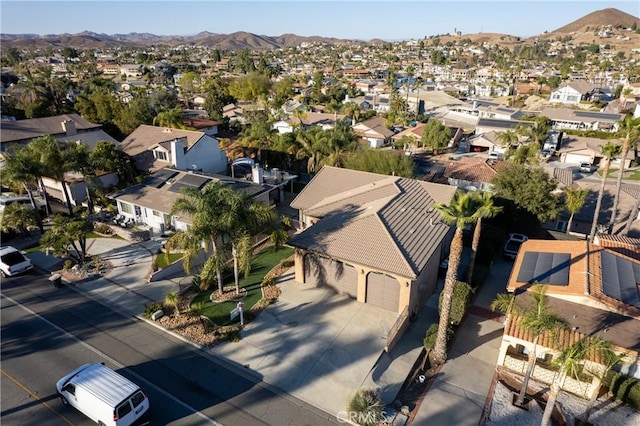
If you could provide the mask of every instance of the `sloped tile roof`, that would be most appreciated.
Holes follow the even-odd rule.
[[[437,203],[449,203],[456,189],[450,186],[397,177],[392,177],[350,170],[331,168],[322,168],[323,176],[317,175],[291,205],[295,208],[299,208],[305,212],[323,213],[322,219],[288,241],[290,245],[320,253],[342,261],[355,263],[415,279],[435,252],[446,235],[451,230],[450,226],[440,222],[439,214],[432,206]],[[352,187],[343,192],[332,191],[325,203],[309,185],[317,187],[328,182],[333,182],[336,177],[342,178],[345,182],[358,180],[367,182],[359,187],[352,185],[342,185]],[[314,193],[307,198],[305,192]],[[311,198],[318,200],[314,203],[309,202]]]
[[[501,167],[505,162],[500,160],[476,158],[465,158],[458,160],[449,162],[446,166],[443,175],[447,178],[472,182],[490,183],[497,173],[497,169]]]

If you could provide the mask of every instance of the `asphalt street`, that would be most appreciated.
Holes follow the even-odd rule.
[[[137,383],[150,398],[150,420],[152,425],[199,425],[212,424],[235,425],[323,425],[336,423],[330,415],[289,396],[278,393],[251,375],[243,372],[244,368],[214,359],[185,343],[144,322],[120,314],[68,288],[57,289],[47,279],[34,273],[3,280],[0,319],[2,324],[1,369],[2,411],[0,419],[3,424],[76,425],[93,424],[86,417],[61,403],[55,392],[55,381],[79,365],[91,362],[102,362]]]

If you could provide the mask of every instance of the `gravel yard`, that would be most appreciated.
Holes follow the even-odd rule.
[[[544,410],[537,403],[531,403],[529,412],[514,406],[511,402],[513,393],[499,381],[496,385],[487,425],[494,426],[526,426],[540,424]],[[640,412],[632,408],[618,404],[610,399],[605,399],[606,395],[597,401],[595,407],[592,411],[589,420],[592,425],[615,426],[640,426]],[[559,403],[567,420],[567,424],[572,425],[574,418],[579,418],[584,412],[588,404],[586,400],[561,392],[558,398]]]

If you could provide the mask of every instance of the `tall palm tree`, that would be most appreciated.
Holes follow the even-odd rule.
[[[358,121],[360,114],[360,108],[358,104],[354,102],[350,101],[350,102],[345,103],[342,109],[344,114],[352,119],[353,124],[354,124]]]
[[[567,377],[577,378],[583,370],[584,362],[589,359],[591,355],[596,355],[602,358],[611,358],[614,353],[610,343],[600,338],[593,338],[585,336],[560,352],[554,359],[554,364],[560,368],[551,384],[549,394],[541,423],[541,426],[549,426],[553,409],[559,393]]]
[[[605,166],[603,170],[601,185],[599,191],[594,213],[589,239],[592,243],[596,235],[598,220],[607,179],[612,158],[619,154],[621,149],[620,145],[611,142],[609,142],[600,148],[605,160]]]
[[[524,405],[528,383],[536,363],[537,358],[536,355],[537,343],[540,337],[547,333],[555,334],[560,329],[566,329],[568,326],[566,320],[552,311],[548,304],[546,297],[546,286],[540,285],[535,285],[530,289],[534,304],[529,308],[525,308],[519,305],[515,299],[510,299],[506,296],[498,296],[491,306],[493,310],[497,310],[508,315],[507,321],[518,321],[519,325],[527,331],[533,337],[532,342],[533,346],[528,353],[528,361],[521,389],[515,404],[520,406]],[[507,301],[512,302],[507,305]]]
[[[16,231],[22,234],[27,234],[29,230],[29,227],[41,225],[41,221],[39,219],[39,212],[24,205],[15,203],[5,207],[0,216],[0,229],[4,232]]]
[[[634,204],[634,205],[627,221],[624,228],[623,233],[627,237],[631,229],[631,227],[633,223],[638,216],[638,212],[640,211],[640,197]]]
[[[3,183],[11,182],[22,186],[28,195],[30,199],[34,211],[38,211],[38,206],[33,195],[32,188],[41,185],[41,172],[42,168],[27,147],[20,147],[11,150],[3,156],[4,160],[4,165],[0,170]],[[39,213],[36,220],[41,233],[44,232],[42,221]],[[47,203],[47,215],[49,210]]]
[[[609,224],[609,229],[612,229],[616,219],[623,176],[626,158],[630,149],[636,147],[640,138],[640,118],[633,118],[632,116],[628,116],[619,123],[620,129],[624,135],[621,153],[621,163],[617,178],[612,213]]]
[[[307,173],[314,174],[323,157],[322,153],[323,149],[328,143],[328,133],[317,127],[311,129],[298,133],[296,137],[296,141],[299,147],[296,153],[296,159],[300,160],[306,158],[308,159],[307,164]]]
[[[203,192],[196,188],[185,188],[181,191],[183,196],[176,201],[171,209],[171,214],[185,214],[192,218],[192,224],[188,227],[186,232],[174,234],[167,245],[171,248],[181,248],[186,250],[185,269],[190,270],[191,262],[203,244],[205,249],[211,244],[213,254],[208,256],[203,266],[200,279],[205,282],[211,282],[213,277],[217,280],[219,292],[223,293],[223,285],[222,270],[224,262],[221,249],[220,238],[223,232],[223,226],[220,220],[220,212],[223,207],[225,193],[221,190],[227,187],[221,184],[214,183],[206,185]]]
[[[473,201],[477,203],[478,207],[477,214],[477,220],[474,227],[474,231],[472,243],[472,248],[470,257],[470,261],[467,273],[467,283],[471,284],[475,265],[475,261],[479,245],[483,218],[490,218],[494,217],[504,209],[502,207],[498,207],[493,204],[493,194],[486,192],[474,192],[470,194]]]
[[[447,358],[447,331],[449,326],[451,306],[454,287],[458,279],[457,274],[461,258],[463,246],[463,230],[466,225],[476,222],[478,207],[469,194],[460,191],[456,191],[449,205],[440,203],[434,206],[439,213],[442,220],[447,223],[455,225],[456,229],[450,246],[449,265],[447,270],[443,292],[437,337],[434,349],[433,360],[436,364],[443,364]]]
[[[572,223],[574,216],[577,212],[581,210],[585,203],[589,191],[587,188],[571,187],[567,187],[564,191],[564,205],[566,209],[570,214],[570,217],[567,226],[566,233],[568,234],[570,232]]]
[[[222,208],[219,213],[224,234],[230,238],[236,293],[239,294],[239,274],[242,269],[246,277],[249,274],[252,250],[252,243],[251,236],[266,224],[274,222],[277,216],[273,208],[264,203],[258,202],[249,194],[237,192],[225,186],[222,191],[224,195]]]

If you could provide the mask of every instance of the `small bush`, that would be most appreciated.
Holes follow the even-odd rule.
[[[238,342],[241,340],[240,333],[240,327],[230,327],[222,331],[220,337],[221,340],[232,342]]]
[[[283,259],[280,264],[284,268],[290,268],[294,266],[295,264],[295,263],[294,259],[290,258],[286,259]]]
[[[352,419],[360,425],[367,426],[372,426],[377,424],[381,419],[381,414],[384,406],[378,392],[373,389],[359,389],[353,396],[349,402],[348,407],[348,411],[357,415]]]
[[[454,287],[453,295],[450,313],[450,323],[453,325],[459,325],[465,314],[473,293],[473,288],[465,282],[457,281]],[[441,291],[439,301],[439,311],[441,309],[443,293]]]
[[[640,411],[640,380],[616,372],[612,376],[610,382],[609,389],[617,401],[620,401]]]
[[[154,303],[146,304],[144,306],[144,311],[143,315],[145,318],[150,319],[153,314],[154,313],[159,310],[163,310],[163,304],[159,302],[152,302]]]
[[[63,265],[63,270],[66,270],[64,271],[71,269],[73,267],[74,263],[72,260],[66,260]]]
[[[262,281],[262,286],[270,286],[275,284],[275,278],[272,276],[265,276]]]
[[[425,349],[430,350],[434,348],[436,341],[438,328],[438,324],[434,322],[429,328],[426,333],[426,335],[423,342]],[[448,327],[447,334],[447,347],[452,340],[454,335],[454,330],[450,327]]]
[[[107,225],[103,223],[97,223],[94,227],[95,232],[106,235],[111,235],[113,232],[111,228]]]

